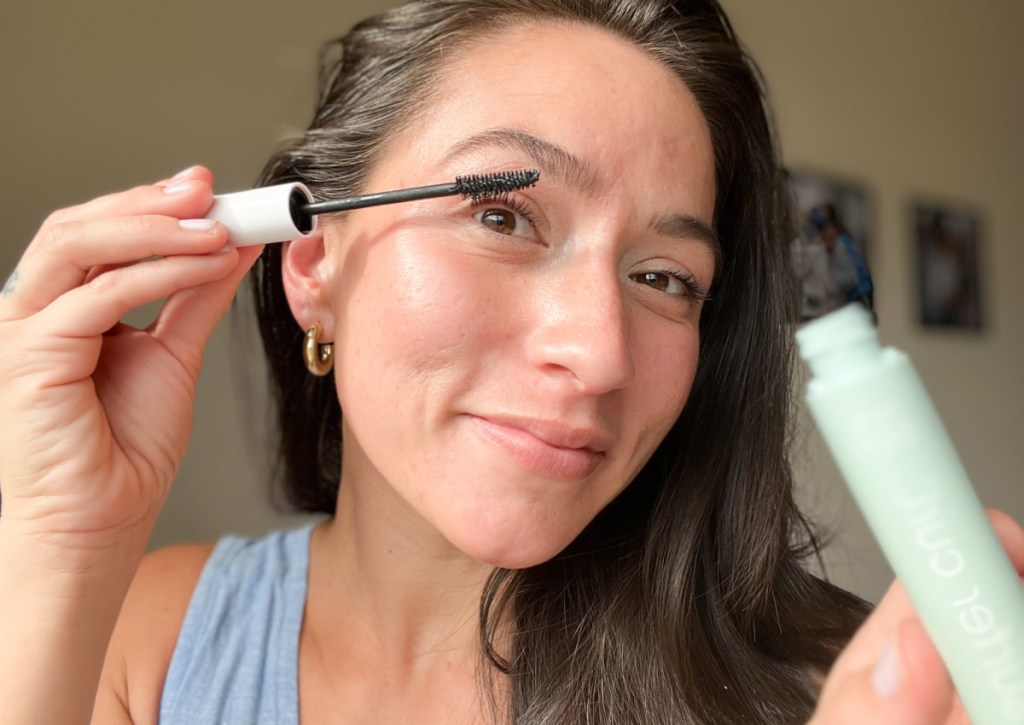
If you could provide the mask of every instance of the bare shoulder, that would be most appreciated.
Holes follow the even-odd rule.
[[[144,557],[137,571],[121,610],[106,656],[93,718],[94,722],[120,722],[138,725],[156,724],[164,682],[187,609],[201,572],[215,545],[211,543],[176,545],[155,551]]]

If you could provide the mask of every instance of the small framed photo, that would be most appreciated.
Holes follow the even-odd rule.
[[[868,265],[871,230],[871,208],[869,195],[864,186],[818,173],[798,171],[789,173],[797,224],[797,229],[791,250],[793,268],[800,286],[802,320],[814,319],[856,299],[873,311],[873,286]]]
[[[978,214],[964,208],[941,204],[915,202],[912,207],[916,240],[920,317],[923,326],[980,330],[983,322],[980,280],[980,222]]]

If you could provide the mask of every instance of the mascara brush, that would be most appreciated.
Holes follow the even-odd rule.
[[[457,195],[475,200],[533,186],[539,179],[539,172],[519,170],[480,175],[459,176],[452,182],[315,202],[306,186],[300,183],[284,184],[215,196],[213,205],[207,217],[223,224],[228,230],[229,243],[234,246],[245,246],[285,241],[311,235],[317,227],[316,215],[410,201]]]

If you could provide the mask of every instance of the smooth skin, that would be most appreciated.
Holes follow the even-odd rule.
[[[346,412],[346,459],[337,518],[316,528],[312,538],[310,583],[299,653],[301,722],[480,722],[475,615],[480,586],[491,565],[527,566],[557,554],[625,484],[657,444],[685,402],[697,360],[700,305],[666,269],[708,285],[716,258],[699,233],[669,234],[652,221],[674,213],[707,225],[715,200],[708,133],[689,91],[655,62],[614,37],[592,29],[544,26],[505,32],[500,44],[474,46],[455,61],[436,104],[387,150],[370,184],[379,189],[430,183],[454,170],[486,172],[536,161],[519,146],[496,142],[453,160],[452,144],[496,128],[520,130],[570,152],[592,173],[563,178],[549,171],[525,197],[536,226],[507,204],[439,200],[354,212],[316,238],[289,243],[284,264],[286,287],[298,326],[322,321],[338,352],[338,395]],[[143,558],[145,543],[184,453],[203,345],[259,249],[226,250],[224,229],[183,229],[177,220],[203,217],[213,200],[211,172],[196,167],[177,177],[56,213],[44,224],[0,299],[0,473],[4,505],[0,526],[0,707],[7,723],[156,723],[162,686],[184,613],[210,545],[174,547]],[[827,679],[815,723],[930,724],[962,721],[943,667],[897,583],[849,646]],[[1024,530],[1003,514],[992,519],[1018,570],[1024,569]],[[150,329],[134,330],[118,323],[124,312],[167,295],[169,300]],[[500,50],[528,35],[534,52],[511,68]],[[897,646],[879,677],[874,674],[892,640]],[[474,70],[501,67],[498,79]]]

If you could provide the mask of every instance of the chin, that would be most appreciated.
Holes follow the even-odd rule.
[[[501,549],[494,547],[470,551],[462,550],[467,556],[480,563],[488,566],[512,570],[525,569],[544,563],[557,555],[565,547],[538,550],[534,548],[525,549],[519,548],[507,548]]]
[[[530,521],[523,517],[493,517],[484,515],[475,518],[473,523],[461,522],[445,537],[465,555],[473,560],[486,565],[509,569],[524,569],[540,564],[551,559],[567,547],[579,532],[576,528],[541,520]]]

